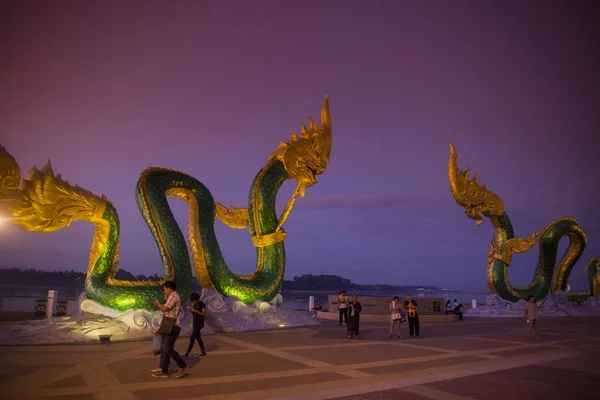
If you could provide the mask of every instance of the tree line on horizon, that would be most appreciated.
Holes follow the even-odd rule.
[[[31,286],[49,286],[53,285],[57,287],[83,287],[86,277],[86,273],[72,270],[68,271],[46,271],[38,269],[27,269],[12,268],[8,269],[0,269],[0,282],[4,285]],[[282,290],[337,290],[354,290],[385,291],[396,290],[401,287],[387,284],[362,284],[354,283],[349,279],[334,275],[322,275],[304,274],[299,276],[295,276],[290,280],[284,280]],[[148,276],[143,274],[135,275],[123,269],[119,269],[115,275],[115,279],[137,281],[145,280],[156,281],[164,279],[156,273]],[[436,288],[432,286],[423,286],[427,288]],[[195,279],[195,285],[199,286]]]

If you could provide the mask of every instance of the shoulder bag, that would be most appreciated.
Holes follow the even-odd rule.
[[[169,335],[172,331],[182,307],[180,302],[180,308],[178,312],[177,313],[175,318],[167,317],[163,316],[161,323],[157,331],[158,334],[167,335]]]

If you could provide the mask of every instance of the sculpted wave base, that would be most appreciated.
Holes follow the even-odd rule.
[[[32,320],[0,328],[0,345],[37,345],[97,343],[100,335],[111,335],[111,342],[150,340],[160,324],[161,313],[142,310],[117,311],[103,306],[87,298],[83,293],[80,297],[80,314],[67,317],[56,317],[49,320]],[[210,335],[216,332],[238,332],[318,325],[319,321],[314,318],[314,313],[282,309],[279,307],[283,299],[279,293],[271,302],[257,301],[249,306],[236,297],[226,297],[212,290],[204,289],[201,295],[202,301],[206,304],[209,317],[202,331],[202,335]],[[191,313],[184,311],[180,338],[188,336],[191,332],[192,326]]]
[[[559,291],[550,295],[542,302],[542,306],[539,310],[540,317],[585,316],[600,316],[600,296],[590,296],[583,302],[573,302],[569,300],[568,294],[564,291]],[[464,315],[470,317],[505,317],[524,318],[524,311],[527,301],[522,299],[517,302],[506,301],[496,294],[488,296],[487,303],[474,309],[467,310]]]

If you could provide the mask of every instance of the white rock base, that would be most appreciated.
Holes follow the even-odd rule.
[[[83,293],[79,300],[81,313],[75,316],[57,317],[47,320],[35,320],[20,322],[0,328],[0,345],[47,345],[56,344],[99,343],[99,335],[111,335],[110,342],[149,340],[158,328],[162,317],[160,312],[150,312],[143,310],[129,310],[122,312],[104,307],[93,301],[85,298]],[[241,332],[316,325],[320,323],[316,318],[316,314],[283,309],[279,307],[283,299],[281,295],[277,295],[271,302],[258,301],[252,305],[247,305],[235,297],[225,297],[211,290],[202,290],[201,300],[206,304],[208,316],[201,334],[208,335],[218,332]],[[192,328],[192,315],[185,307],[182,311],[183,316],[181,338],[190,335]]]
[[[577,316],[600,316],[600,296],[591,296],[584,302],[580,304],[574,302],[570,302],[567,297],[567,293],[563,291],[559,291],[546,297],[543,301],[542,306],[539,310],[539,317],[546,317]],[[511,302],[503,299],[495,294],[491,294],[487,300],[487,304],[481,305],[474,309],[470,309],[464,312],[464,316],[475,317],[515,317],[524,318],[524,308],[527,303],[524,299],[517,302]]]

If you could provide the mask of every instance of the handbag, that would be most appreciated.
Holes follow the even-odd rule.
[[[401,313],[392,313],[392,320],[396,321],[401,319],[402,315]]]
[[[401,322],[405,322],[407,321],[406,316],[404,313],[401,313],[400,323]]]
[[[155,356],[161,354],[162,348],[162,343],[164,339],[164,336],[162,335],[153,335],[153,353]]]
[[[173,327],[174,327],[179,314],[181,311],[181,306],[180,304],[180,308],[175,317],[176,318],[166,317],[163,316],[161,323],[157,331],[158,334],[165,335],[169,335],[172,331]]]

